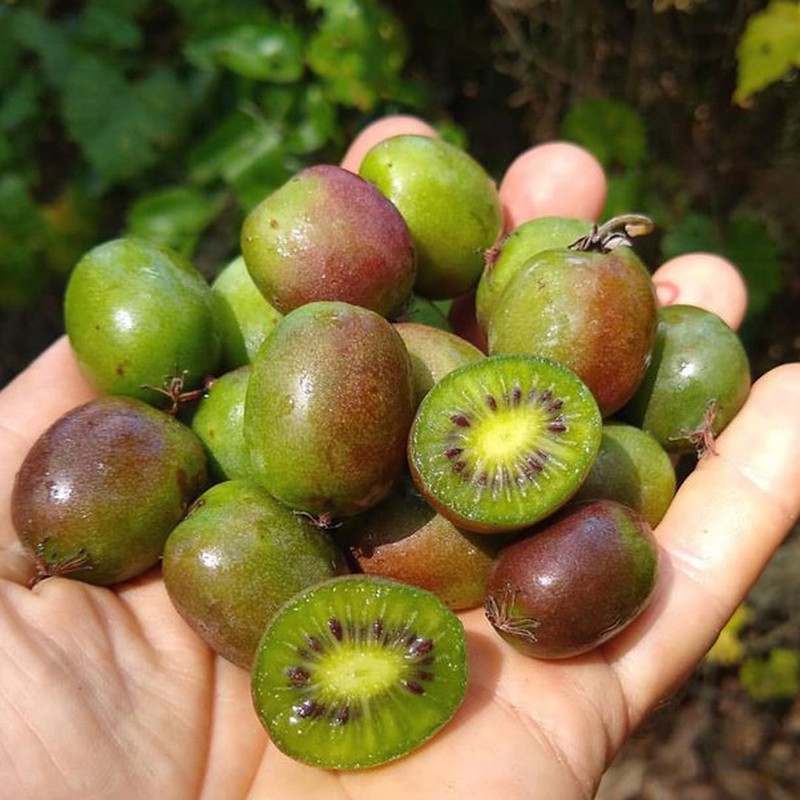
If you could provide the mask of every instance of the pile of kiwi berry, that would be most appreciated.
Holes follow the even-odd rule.
[[[467,680],[465,633],[455,612],[483,605],[490,624],[509,645],[537,658],[568,658],[595,648],[630,623],[652,598],[659,553],[651,530],[665,514],[676,488],[676,459],[714,452],[714,438],[742,406],[751,385],[747,359],[735,333],[711,312],[687,305],[659,308],[650,273],[635,252],[631,237],[650,231],[651,221],[633,213],[598,226],[581,219],[542,216],[504,233],[497,188],[482,166],[460,148],[429,137],[399,134],[369,150],[357,174],[327,163],[303,169],[251,211],[241,230],[241,252],[210,284],[178,253],[138,238],[120,238],[92,248],[75,266],[65,295],[65,325],[76,360],[99,396],[57,420],[32,447],[17,476],[11,503],[14,525],[41,578],[58,575],[106,586],[129,580],[160,563],[165,586],[177,611],[215,652],[251,672],[254,709],[277,747],[298,761],[335,770],[370,767],[407,754],[446,725],[464,699]],[[471,324],[457,326],[447,307],[455,299],[475,306]]]

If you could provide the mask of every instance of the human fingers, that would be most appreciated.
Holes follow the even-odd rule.
[[[607,183],[603,168],[593,155],[579,146],[571,143],[554,141],[534,146],[522,153],[513,160],[502,179],[498,189],[504,210],[506,230],[509,230],[532,218],[549,215],[564,216],[595,220],[600,216],[605,202]]]
[[[705,456],[682,485],[656,533],[663,554],[661,579],[653,602],[631,626],[604,649],[628,693],[631,722],[635,725],[661,698],[675,687],[703,656],[800,514],[800,362],[777,367],[756,381],[745,406],[715,442],[715,452]]]
[[[667,261],[654,272],[653,277],[659,301],[663,305],[686,304],[699,306],[715,313],[734,329],[738,328],[745,316],[747,305],[747,289],[744,279],[734,264],[723,257],[712,253],[698,252],[678,256]]]
[[[341,166],[353,172],[357,172],[364,156],[371,147],[390,136],[402,134],[414,134],[434,137],[437,135],[434,128],[421,119],[410,115],[392,115],[381,118],[364,128],[354,139],[341,161]]]

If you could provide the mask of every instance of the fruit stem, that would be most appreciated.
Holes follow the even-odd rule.
[[[633,237],[651,233],[654,226],[652,220],[645,215],[633,213],[615,216],[599,226],[595,224],[587,235],[581,237],[567,247],[569,249],[580,251],[587,251],[608,252],[620,246],[631,246]]]

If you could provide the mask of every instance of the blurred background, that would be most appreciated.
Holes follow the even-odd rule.
[[[61,295],[71,268],[88,247],[128,232],[165,242],[188,256],[210,279],[237,253],[239,225],[248,210],[305,164],[337,160],[356,131],[384,113],[416,113],[436,125],[443,136],[467,149],[498,179],[516,154],[535,143],[555,138],[577,142],[596,154],[611,178],[605,217],[630,210],[649,214],[658,226],[643,252],[650,264],[693,249],[720,252],[736,263],[748,282],[751,304],[741,334],[757,376],[775,364],[800,359],[800,4],[795,0],[491,0],[228,0],[1,0],[0,22],[0,387],[63,331]],[[800,536],[795,531],[702,667],[631,742],[601,788],[602,800],[799,798],[800,776]]]

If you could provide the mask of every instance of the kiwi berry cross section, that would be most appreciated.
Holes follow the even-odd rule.
[[[490,533],[524,529],[558,509],[578,490],[598,452],[603,423],[596,401],[584,383],[568,369],[553,360],[522,354],[505,356],[492,356],[452,371],[430,390],[420,405],[409,435],[408,451],[411,474],[422,494],[439,512],[467,530]]]
[[[433,593],[398,582],[369,576],[353,575],[330,579],[298,594],[278,611],[261,639],[252,673],[252,689],[255,708],[276,747],[298,761],[329,769],[354,769],[372,766],[400,757],[425,742],[451,718],[465,697],[467,673],[465,635],[460,621]]]

